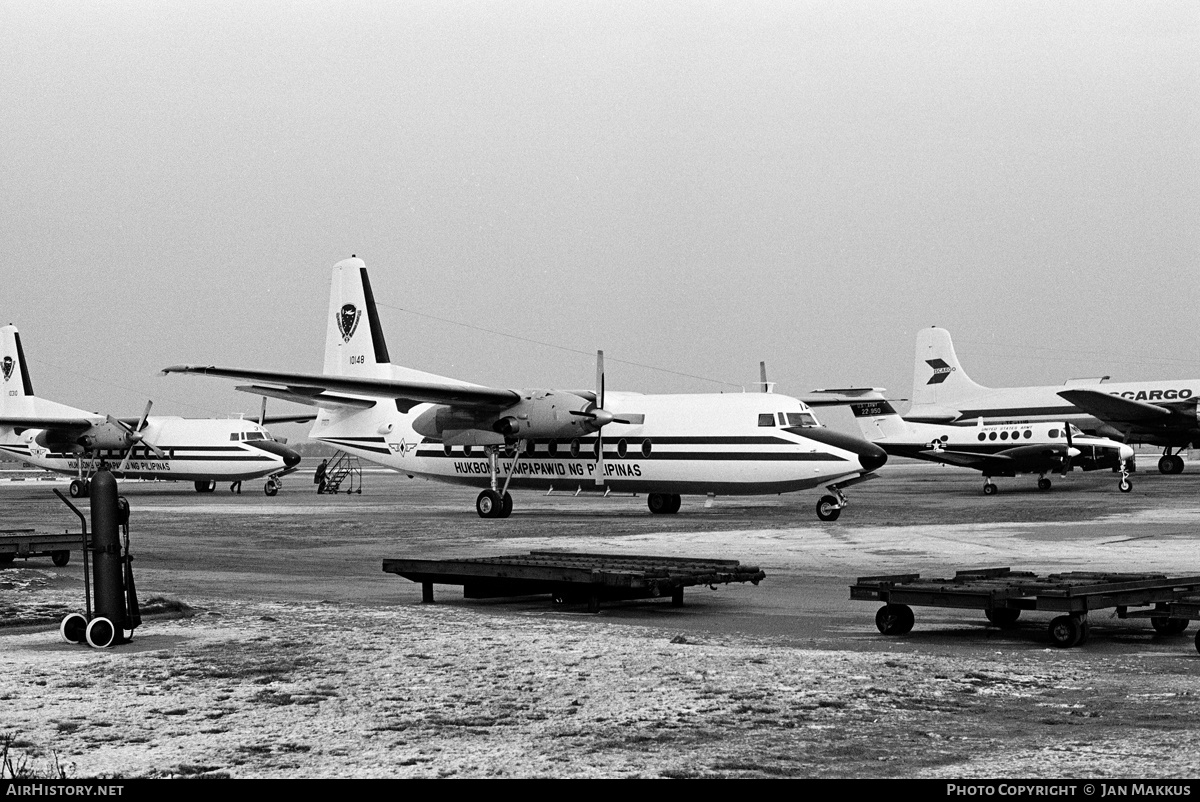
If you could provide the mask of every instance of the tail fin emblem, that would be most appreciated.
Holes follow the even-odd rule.
[[[345,304],[335,316],[338,328],[343,338],[344,342],[348,343],[354,334],[361,316],[361,310],[357,309],[353,304]]]
[[[15,363],[11,356],[5,356],[0,364],[0,371],[2,371],[4,380],[8,381],[12,375]]]
[[[932,360],[926,360],[928,365],[932,368],[933,374],[927,383],[929,385],[943,383],[956,368],[949,365],[941,359],[934,359]]]

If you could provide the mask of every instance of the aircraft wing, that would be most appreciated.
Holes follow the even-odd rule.
[[[0,417],[0,426],[12,427],[18,429],[74,430],[84,430],[89,428],[104,418],[100,417],[92,418],[28,417]]]
[[[1131,400],[1099,391],[1086,389],[1064,390],[1057,394],[1084,411],[1109,424],[1120,424],[1141,425],[1159,428],[1172,422],[1170,418],[1180,415],[1186,415],[1183,409],[1172,405],[1163,405]],[[1196,418],[1194,413],[1185,422],[1195,426]],[[1195,407],[1195,398],[1188,402],[1184,402],[1184,406]]]
[[[923,457],[944,463],[981,470],[989,468],[996,469],[1010,468],[1014,460],[1010,457],[999,454],[985,454],[947,450],[930,449],[919,452]]]
[[[316,374],[298,374],[201,366],[178,365],[163,369],[162,373],[186,373],[262,382],[275,387],[255,387],[247,391],[316,406],[370,406],[371,402],[364,403],[361,397],[399,401],[405,412],[420,403],[443,404],[461,408],[488,409],[503,409],[517,402],[521,396],[512,390],[469,385],[442,384],[384,379],[368,379]]]

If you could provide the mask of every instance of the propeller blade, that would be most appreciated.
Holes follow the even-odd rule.
[[[598,401],[597,406],[603,409],[605,402],[604,358],[604,350],[597,350],[597,366],[596,371],[597,375],[596,382],[596,389],[598,396]]]
[[[267,397],[263,396],[260,410],[260,414],[258,422],[259,426],[265,426],[265,415],[266,411]]]
[[[603,442],[601,433],[597,430],[597,438],[596,447],[597,451],[595,481],[595,485],[602,486],[604,483],[604,456]]]
[[[612,420],[612,416],[604,411],[605,395],[604,354],[603,350],[597,350],[596,381],[597,403],[592,419],[598,423],[597,431],[595,481],[597,486],[604,485],[604,470],[603,441],[600,427]],[[603,413],[604,420],[601,420],[601,415],[596,413]]]

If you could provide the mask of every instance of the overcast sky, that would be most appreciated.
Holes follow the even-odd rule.
[[[971,378],[991,386],[1043,384],[1104,373],[1125,380],[1200,376],[1200,3],[1180,2],[517,2],[0,2],[0,319],[19,326],[39,395],[105,413],[136,415],[151,397],[157,412],[198,416],[257,410],[258,399],[235,392],[231,381],[156,375],[167,364],[194,363],[319,372],[331,265],[353,253],[367,261],[394,362],[493,386],[591,387],[596,349],[606,350],[609,388],[653,392],[723,391],[756,381],[761,359],[781,392],[867,384],[910,395],[915,331],[934,324],[950,329]]]

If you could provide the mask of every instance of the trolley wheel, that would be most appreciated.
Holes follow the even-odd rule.
[[[0,565],[10,564],[14,562],[16,556],[15,552],[9,552],[7,553],[0,554]]]
[[[88,623],[86,618],[82,614],[76,613],[71,613],[64,617],[60,625],[60,634],[64,641],[71,643],[81,643],[85,640]]]
[[[836,498],[830,495],[825,495],[816,503],[816,512],[819,519],[823,521],[835,521],[839,518],[841,511]]]
[[[1083,620],[1075,616],[1065,615],[1056,617],[1051,621],[1048,631],[1054,645],[1063,648],[1070,648],[1082,643],[1086,635],[1085,626]]]
[[[1190,622],[1189,619],[1162,617],[1152,617],[1150,620],[1153,628],[1157,633],[1165,635],[1178,635],[1183,633],[1187,628]]]
[[[503,502],[499,494],[491,489],[488,489],[481,492],[477,497],[476,506],[478,515],[482,518],[499,518],[503,508]]]
[[[1007,608],[990,608],[985,611],[985,615],[988,621],[1002,628],[1006,628],[1014,626],[1019,618],[1021,612],[1019,609]]]
[[[912,630],[915,621],[913,612],[909,606],[900,604],[886,604],[877,611],[875,622],[878,630],[885,635],[901,635],[906,634]]]
[[[52,553],[52,561],[55,566],[62,567],[67,565],[70,559],[70,550],[57,550]]]
[[[97,617],[87,624],[85,635],[88,644],[94,648],[107,648],[115,642],[117,631],[113,623],[105,617]]]

